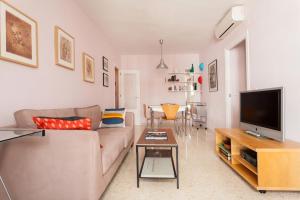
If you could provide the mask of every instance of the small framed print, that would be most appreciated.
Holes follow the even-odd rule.
[[[209,91],[212,92],[217,92],[218,90],[218,81],[217,64],[217,60],[215,60],[209,64],[208,67],[208,73],[209,87]]]
[[[108,63],[108,59],[107,58],[103,56],[103,70],[107,72],[108,72],[109,68]]]
[[[63,67],[69,69],[74,70],[75,68],[75,39],[69,34],[57,26],[55,28],[55,64]]]
[[[103,86],[105,87],[109,87],[109,75],[105,73],[103,73]]]
[[[85,53],[84,52],[82,56],[83,60],[83,80],[87,82],[94,83],[95,81],[95,67],[94,58]]]
[[[4,60],[28,66],[38,68],[38,36],[37,31],[38,27],[37,22],[19,10],[8,4],[2,0],[0,0],[0,58]]]

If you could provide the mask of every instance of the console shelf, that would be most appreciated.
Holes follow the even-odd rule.
[[[245,167],[253,173],[257,175],[257,168],[249,163],[249,162],[242,158],[241,156],[237,155],[232,158],[237,161],[243,165],[245,166],[243,167]]]
[[[249,135],[239,129],[216,129],[216,152],[219,157],[238,174],[255,189],[261,191],[271,190],[286,191],[300,191],[300,143],[291,141],[279,142],[273,140],[262,138],[257,138]],[[250,149],[257,153],[257,167],[254,166],[240,156],[240,149]],[[220,151],[219,146],[224,140],[230,140],[231,144],[231,159],[229,162],[227,159]]]

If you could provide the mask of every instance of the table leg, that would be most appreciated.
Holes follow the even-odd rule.
[[[184,131],[184,127],[183,129],[184,123],[184,111],[182,111],[181,114],[182,114],[182,118],[181,131]]]
[[[153,131],[154,127],[154,113],[152,109],[153,108],[150,108],[151,118],[151,128]]]
[[[176,163],[177,177],[177,189],[179,189],[179,168],[178,153],[178,146],[176,146]]]
[[[137,177],[137,188],[139,188],[139,157],[138,146],[136,146],[136,163]]]
[[[185,126],[184,124],[185,128],[185,135],[187,135],[187,131],[186,133],[187,129],[187,108],[185,112],[185,118],[184,116],[185,120]]]
[[[11,197],[5,184],[1,176],[0,175],[0,180],[2,185],[3,185],[5,192],[9,200],[11,200]]]

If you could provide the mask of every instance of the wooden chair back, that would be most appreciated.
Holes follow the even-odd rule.
[[[148,112],[148,108],[146,104],[143,104],[144,116],[146,119],[149,118]]]

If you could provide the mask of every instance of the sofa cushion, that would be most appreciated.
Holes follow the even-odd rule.
[[[98,129],[101,121],[101,110],[100,106],[96,105],[94,106],[87,107],[81,108],[75,108],[76,115],[80,117],[84,117],[89,118],[92,120],[92,129],[94,130]]]
[[[125,148],[131,145],[130,143],[133,138],[134,134],[134,132],[133,127],[125,127],[123,128],[102,128],[97,130],[100,135],[112,135],[121,138],[123,142],[123,147]]]
[[[18,128],[36,128],[36,126],[32,119],[32,118],[36,116],[53,117],[66,117],[75,116],[75,110],[72,108],[69,108],[65,109],[46,109],[42,110],[26,109],[20,110],[14,113],[15,121],[16,119],[16,124]]]
[[[103,146],[102,151],[102,160],[103,174],[105,174],[109,169],[118,157],[124,148],[124,142],[122,138],[114,134],[99,134],[101,145]]]
[[[121,108],[119,109],[105,109],[102,116],[102,121],[101,128],[112,128],[121,127],[125,127],[125,116],[126,112],[125,108]]]
[[[36,125],[38,129],[42,129],[61,130],[91,130],[91,119],[87,118],[74,116],[75,117],[62,117],[58,118],[42,117],[33,117],[33,120]]]

